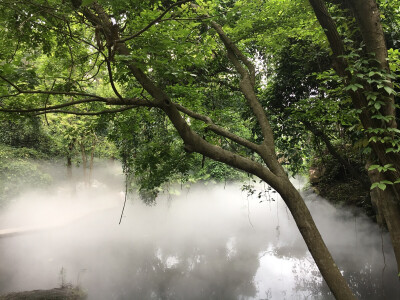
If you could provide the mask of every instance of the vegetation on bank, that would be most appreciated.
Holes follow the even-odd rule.
[[[48,290],[37,290],[20,292],[10,293],[6,295],[0,296],[0,300],[22,300],[27,299],[38,300],[42,299],[63,300],[83,300],[87,298],[87,295],[80,288],[66,287],[56,288]]]
[[[0,208],[7,203],[20,192],[26,190],[34,188],[46,187],[52,182],[52,178],[42,167],[40,162],[43,160],[43,155],[35,150],[30,148],[14,148],[0,143]]]
[[[364,165],[360,162],[353,162],[353,166],[357,171],[359,176],[355,178],[335,159],[325,155],[324,159],[314,159],[309,171],[309,183],[314,192],[328,200],[336,206],[341,207],[361,207],[369,217],[376,221],[376,207],[373,206],[369,192],[371,187],[368,183],[368,175]]]

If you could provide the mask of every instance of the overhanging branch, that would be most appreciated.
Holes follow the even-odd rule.
[[[33,113],[38,112],[36,113],[65,112],[71,113],[73,112],[59,110],[59,109],[85,103],[100,102],[104,103],[107,105],[124,105],[124,106],[128,105],[130,107],[126,109],[129,109],[135,107],[158,107],[158,103],[147,100],[136,98],[119,99],[117,98],[100,98],[102,99],[94,98],[88,98],[90,99],[85,99],[74,101],[52,106],[28,109],[22,108],[18,109],[12,108],[8,108],[4,107],[0,108],[0,112],[15,113]]]
[[[89,97],[100,100],[101,101],[105,101],[108,99],[94,94],[92,94],[81,92],[75,92],[57,91],[53,91],[31,90],[25,90],[20,88],[2,75],[0,75],[0,79],[1,79],[6,82],[14,88],[17,92],[18,93],[5,95],[0,96],[0,100],[2,98],[7,98],[17,96],[21,94],[35,94],[54,95],[75,96],[80,96]]]
[[[35,114],[36,115],[40,115],[50,113],[73,114],[71,115],[85,115],[89,116],[102,115],[106,114],[122,112],[128,110],[139,107],[135,105],[130,105],[132,106],[128,106],[117,109],[104,110],[96,112],[83,112],[64,110],[48,110],[44,112],[40,112]]]
[[[74,101],[69,102],[57,105],[46,107],[35,108],[29,109],[22,108],[18,109],[12,108],[1,108],[0,111],[4,112],[13,113],[23,113],[40,112],[44,112],[49,110],[62,108],[72,106],[78,104],[96,102],[105,102],[102,100],[100,100],[96,98],[92,98],[90,99],[85,99]]]
[[[178,110],[195,119],[202,121],[208,125],[206,129],[210,130],[219,135],[227,138],[238,144],[243,146],[258,153],[260,152],[260,145],[251,142],[246,139],[236,135],[221,127],[217,125],[207,116],[202,115],[192,111],[183,106],[179,104],[175,104]]]
[[[153,105],[162,109],[166,114],[182,139],[187,151],[202,154],[212,159],[226,164],[257,176],[267,181],[272,186],[278,186],[278,176],[275,174],[284,174],[283,168],[279,173],[275,164],[268,161],[268,157],[275,158],[273,151],[273,141],[272,130],[268,146],[260,145],[260,149],[266,153],[262,156],[268,167],[268,169],[262,164],[256,162],[251,159],[221,148],[206,141],[194,131],[182,116],[176,105],[172,101],[166,92],[144,73],[135,60],[132,59],[125,64],[131,73],[142,86],[154,99]],[[110,45],[114,45],[115,54],[130,56],[131,52],[124,42],[115,38],[114,30],[116,32],[117,26],[111,22],[110,18],[101,6],[95,2],[91,6],[92,10],[86,9],[83,12],[86,18],[95,26],[101,26],[106,38]],[[265,114],[260,103],[261,113]]]

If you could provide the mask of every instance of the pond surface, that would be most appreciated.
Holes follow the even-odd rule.
[[[278,195],[262,188],[261,199],[256,191],[251,197],[241,190],[241,184],[213,185],[198,184],[188,189],[176,189],[177,196],[160,195],[156,206],[149,207],[133,196],[127,203],[122,223],[118,225],[124,198],[119,191],[98,183],[96,187],[79,189],[74,193],[65,188],[54,189],[50,192],[32,192],[15,199],[14,204],[0,215],[0,229],[24,226],[42,229],[23,234],[15,234],[0,238],[0,294],[11,292],[39,289],[48,289],[67,284],[80,285],[88,294],[88,299],[333,299],[302,239],[287,208]],[[400,291],[395,262],[388,235],[359,212],[346,209],[336,209],[324,200],[311,193],[304,193],[308,205],[334,258],[354,290],[361,299],[400,299]]]

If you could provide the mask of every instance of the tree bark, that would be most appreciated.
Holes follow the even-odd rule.
[[[72,158],[73,142],[71,142],[68,144],[67,159],[67,178],[70,183],[72,180]]]
[[[281,180],[283,181],[282,189],[278,191],[287,205],[305,242],[317,265],[323,277],[336,299],[356,299],[339,270],[320,234],[308,209],[303,199],[295,187],[286,178]]]
[[[400,270],[400,252],[398,251],[400,248],[400,213],[393,189],[390,187],[388,187],[384,190],[376,188],[371,191],[371,200],[376,206],[378,211],[377,214],[377,221],[381,223],[380,225],[382,226],[386,225],[390,235],[397,263],[398,270]],[[385,179],[383,175],[375,169],[368,172],[370,179],[374,182],[379,182]],[[370,162],[366,165],[369,166]]]
[[[367,53],[373,53],[381,69],[389,73],[388,56],[384,34],[380,20],[380,13],[375,0],[349,0],[350,4],[356,17],[365,45]],[[380,204],[380,210],[389,231],[393,248],[397,263],[398,271],[400,272],[400,202],[399,193],[400,195],[400,184],[388,186],[385,190],[378,190],[371,194],[371,198],[377,197],[376,201]],[[385,151],[393,145],[376,142],[372,142],[371,145],[381,165],[391,164],[395,167],[396,171],[390,171],[383,173],[379,173],[375,170],[369,172],[371,182],[379,182],[383,180],[388,180],[393,182],[400,177],[400,155],[397,153],[388,153]],[[385,104],[381,109],[382,115],[393,117],[387,124],[373,124],[372,120],[363,120],[365,124],[372,125],[371,127],[397,128],[395,107],[393,95],[388,95],[383,91],[379,97]],[[388,81],[387,86],[393,88],[392,82]]]
[[[82,162],[83,172],[83,178],[85,185],[88,185],[87,170],[87,158],[85,148],[83,142],[80,142],[79,145],[80,145],[81,153]]]
[[[374,54],[377,62],[377,67],[389,73],[389,68],[387,60],[387,50],[383,30],[380,21],[380,14],[375,0],[348,0],[354,14],[364,42],[367,54]],[[397,262],[399,273],[400,270],[400,184],[394,184],[384,190],[376,190],[371,193],[371,201],[377,205],[379,216],[383,218],[387,225],[389,230],[393,247]],[[358,90],[354,92],[350,92],[353,104],[357,108],[362,109],[360,116],[360,120],[365,130],[372,129],[380,129],[397,128],[395,117],[394,97],[381,90],[378,99],[385,103],[380,110],[381,115],[392,118],[387,124],[374,119],[368,107],[368,102],[362,92]],[[387,153],[387,149],[393,146],[389,143],[384,143],[371,141],[370,145],[377,159],[379,164],[383,166],[389,164],[394,167],[397,171],[388,171],[384,173],[370,172],[368,174],[372,183],[387,180],[394,182],[400,177],[400,154],[392,152]],[[339,37],[335,23],[326,8],[323,0],[309,0],[312,7],[321,26],[325,32],[335,58],[339,55],[345,54],[343,41],[337,37]],[[343,60],[334,67],[339,75],[344,77],[349,83],[352,78],[350,73],[346,71],[347,66],[347,62]],[[365,90],[376,90],[376,88],[363,82],[359,82],[363,84]],[[390,137],[391,133],[388,131],[380,137]],[[392,84],[388,78],[387,86],[392,88]],[[371,139],[371,134],[366,136]]]

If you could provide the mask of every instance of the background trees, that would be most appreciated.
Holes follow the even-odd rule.
[[[61,3],[54,1],[2,1],[1,39],[11,41],[0,46],[0,55],[2,59],[0,111],[8,114],[5,118],[12,122],[23,113],[50,123],[47,114],[70,114],[78,116],[97,116],[94,124],[86,119],[68,119],[72,124],[56,129],[66,133],[62,144],[68,160],[74,144],[78,144],[84,155],[101,133],[106,134],[118,147],[126,172],[135,176],[144,194],[152,196],[163,182],[186,176],[201,166],[214,164],[205,157],[259,177],[279,192],[289,208],[316,262],[333,293],[340,298],[352,298],[351,294],[320,236],[304,202],[289,181],[281,161],[294,173],[310,163],[310,154],[321,157],[328,153],[362,186],[369,186],[369,182],[359,178],[359,164],[369,163],[369,177],[374,188],[372,196],[391,233],[394,247],[398,249],[398,162],[398,132],[396,120],[395,99],[397,79],[390,71],[398,72],[398,51],[392,48],[390,65],[386,61],[385,37],[376,3],[371,0],[366,6],[359,1],[330,2],[327,7],[323,1],[299,1],[277,0],[265,2],[256,0],[248,1],[155,1],[148,3],[136,1],[96,1],[86,0]],[[390,3],[381,1],[380,5],[386,13],[384,28],[398,29],[398,11]],[[217,177],[225,177],[225,167],[212,165],[209,169]],[[397,34],[386,34],[394,47],[397,42]]]

